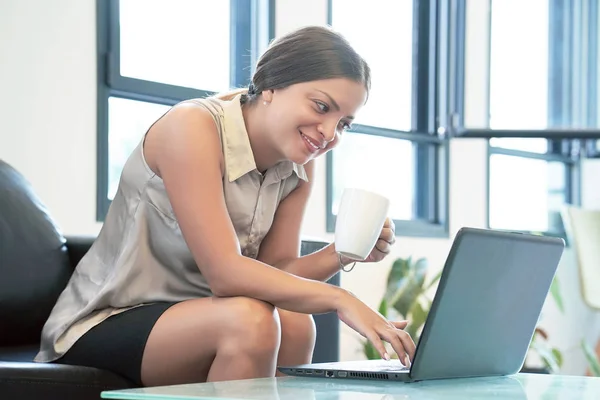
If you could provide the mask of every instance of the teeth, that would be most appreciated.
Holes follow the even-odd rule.
[[[318,150],[321,148],[317,146],[307,137],[307,136],[301,133],[301,134],[303,137],[311,146],[312,147],[316,150]]]

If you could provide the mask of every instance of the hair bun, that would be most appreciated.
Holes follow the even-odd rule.
[[[257,94],[256,88],[254,84],[253,83],[250,83],[249,87],[248,85],[248,95],[253,96]]]

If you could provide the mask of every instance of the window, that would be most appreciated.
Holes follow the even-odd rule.
[[[124,163],[152,123],[173,105],[185,99],[200,97],[248,84],[257,58],[273,36],[273,0],[224,0],[215,2],[211,0],[97,0],[98,28],[98,150],[97,219],[103,220],[116,191]]]
[[[600,158],[600,140],[591,140],[586,142],[586,156],[589,158]]]
[[[554,153],[551,141],[542,139],[506,139],[514,142],[506,142],[497,139],[490,141],[489,178],[489,216],[488,221],[490,228],[543,233],[564,236],[564,228],[560,215],[561,208],[564,204],[576,202],[577,190],[577,164],[570,157]],[[516,141],[522,141],[522,147],[529,150],[515,150]],[[548,149],[540,149],[545,144]]]
[[[391,199],[390,214],[402,234],[420,236],[440,236],[447,235],[445,179],[447,148],[437,134],[438,111],[443,109],[446,93],[437,89],[445,86],[443,71],[447,68],[445,61],[438,63],[437,44],[438,27],[436,17],[438,10],[436,1],[390,0],[376,0],[368,5],[362,0],[330,0],[329,20],[333,28],[342,33],[370,65],[372,72],[372,89],[367,103],[359,113],[352,129],[345,134],[338,148],[327,154],[327,227],[330,232],[334,230],[335,218],[343,189],[347,187],[359,187],[380,192]],[[443,15],[438,21],[445,24]]]
[[[488,221],[491,228],[535,232],[565,236],[559,209],[566,203],[579,203],[579,161],[582,155],[591,155],[597,148],[593,139],[600,137],[597,118],[597,84],[598,8],[595,1],[587,0],[575,3],[562,0],[491,0],[485,3],[489,5],[489,26],[480,23],[467,25],[482,28],[480,32],[468,31],[469,36],[489,37],[489,69],[487,79],[487,106],[478,116],[456,128],[457,136],[489,138],[489,198]],[[464,98],[465,103],[473,107],[473,99]],[[472,14],[475,19],[482,15]],[[471,82],[473,86],[482,81]],[[468,85],[470,77],[465,75]]]
[[[357,186],[363,188],[380,192],[391,200],[390,209],[390,216],[396,220],[410,220],[413,215],[414,183],[414,174],[406,172],[413,170],[415,163],[412,143],[407,140],[355,133],[348,133],[334,156],[335,163],[334,168],[333,191],[336,195],[332,208],[333,213],[337,215],[337,209],[342,191],[346,187]]]
[[[150,126],[156,120],[168,110],[169,106],[161,104],[146,102],[111,96],[108,100],[108,113],[109,117],[108,134],[108,199],[111,201],[116,193],[122,169],[128,158],[140,141],[143,134]]]

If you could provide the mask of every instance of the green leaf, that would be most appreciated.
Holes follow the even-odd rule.
[[[367,359],[372,360],[376,359],[380,359],[381,357],[378,352],[372,344],[368,341],[366,341],[363,346],[364,353]]]
[[[428,263],[426,259],[421,258],[414,261],[412,257],[396,259],[392,265],[387,278],[385,294],[380,303],[378,310],[380,314],[386,318],[395,317],[396,312],[410,321],[406,329],[416,341],[419,333],[426,319],[432,303],[425,294],[425,290],[429,289],[438,282],[441,276],[441,271],[430,280],[427,279]],[[369,359],[377,359],[381,357],[371,343],[367,341],[362,343],[365,356]]]
[[[557,373],[559,370],[559,365],[558,361],[555,357],[555,352],[559,351],[555,349],[550,350],[548,346],[543,343],[539,341],[533,341],[531,344],[531,348],[537,353],[546,367],[553,373]],[[561,360],[562,362],[562,356],[560,356]]]
[[[582,340],[581,344],[584,354],[589,365],[591,371],[594,376],[600,377],[600,362],[597,357],[593,350],[585,340]]]
[[[556,303],[558,308],[561,312],[562,313],[564,313],[564,304],[562,298],[562,296],[560,290],[559,282],[557,277],[555,277],[552,282],[551,284],[550,291],[553,298]]]
[[[386,296],[390,305],[406,318],[413,304],[423,291],[423,287],[427,270],[428,268],[426,259],[420,259],[413,263],[411,258],[407,259],[399,259],[394,262],[388,278],[388,286]]]
[[[380,303],[378,311],[383,317],[387,319],[388,317],[388,306],[387,301],[384,297]]]
[[[554,348],[551,349],[552,353],[552,354],[558,366],[558,367],[562,367],[563,363],[563,359],[562,354],[558,349]]]
[[[440,279],[443,272],[443,269],[439,271],[429,283],[426,287],[425,290],[427,290],[434,286]]]
[[[405,331],[416,341],[418,340],[418,336],[419,330],[423,325],[427,317],[428,311],[423,308],[420,302],[416,301],[411,308],[409,314],[409,318],[410,322]]]
[[[386,291],[385,298],[389,299],[392,298],[395,293],[398,289],[398,284],[401,280],[406,278],[409,274],[410,270],[410,259],[397,258],[394,262],[388,275]]]

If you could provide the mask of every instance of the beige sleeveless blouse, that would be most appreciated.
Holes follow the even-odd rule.
[[[34,361],[47,362],[60,358],[87,331],[110,316],[140,305],[161,301],[175,302],[212,295],[210,288],[198,268],[183,238],[161,179],[149,168],[144,159],[142,140],[130,156],[124,167],[118,189],[97,239],[76,268],[67,286],[60,296],[42,331],[41,348]],[[307,180],[304,167],[288,161],[279,163],[262,174],[257,170],[245,125],[239,95],[229,101],[212,98],[189,100],[210,110],[220,134],[225,168],[223,182],[226,205],[237,235],[243,256],[257,258],[261,242],[270,229],[278,205],[297,185],[299,179]]]

